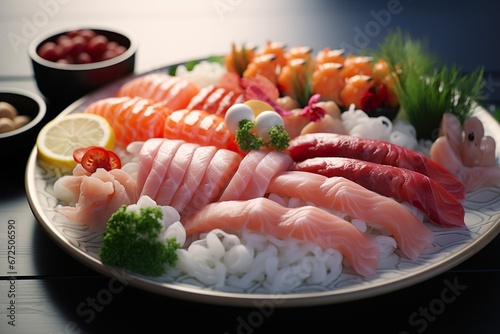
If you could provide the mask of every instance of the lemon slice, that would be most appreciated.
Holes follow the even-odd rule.
[[[275,111],[275,109],[269,104],[263,101],[259,100],[252,99],[244,102],[243,103],[250,107],[254,112],[255,116],[259,114],[264,111]]]
[[[45,125],[39,133],[36,141],[36,145],[39,159],[45,163],[57,168],[72,169],[77,165],[73,158],[73,153],[75,149],[83,147],[94,146],[102,146],[109,150],[113,149],[115,142],[114,132],[108,121],[103,117],[95,114],[77,113],[57,117]]]

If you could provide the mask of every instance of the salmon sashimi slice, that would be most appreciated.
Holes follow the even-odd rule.
[[[181,139],[180,135],[185,118],[189,111],[188,109],[180,109],[174,111],[169,115],[165,121],[164,125],[163,134],[163,138],[172,139]]]
[[[342,176],[382,195],[406,202],[421,210],[434,224],[444,227],[465,227],[465,212],[461,203],[437,182],[426,175],[407,169],[393,166],[374,163],[356,159],[342,158],[312,158],[294,164],[291,169],[293,170],[317,173],[328,177],[337,176]]]
[[[269,151],[263,159],[258,164],[253,172],[251,177],[245,189],[238,199],[245,200],[264,196],[273,177],[282,172],[289,170],[293,163],[292,158],[287,154],[276,151]]]
[[[96,172],[79,175],[69,175],[57,180],[55,185],[55,189],[59,189],[68,187],[68,190],[77,190],[78,194],[74,194],[75,204],[66,206],[60,205],[56,206],[56,211],[60,213],[70,220],[80,224],[87,225],[90,232],[101,231],[105,229],[107,222],[113,213],[122,205],[128,205],[136,203],[138,199],[136,185],[135,181],[130,174],[120,169],[114,169],[107,171],[102,168],[98,168]]]
[[[183,143],[177,150],[170,162],[164,179],[154,200],[159,205],[171,205],[171,201],[178,188],[182,182],[185,174],[192,159],[195,151],[199,146],[198,144],[190,143]]]
[[[182,181],[174,195],[169,205],[173,207],[179,212],[183,212],[191,199],[192,199],[195,192],[201,182],[210,162],[218,149],[214,146],[200,146],[194,151],[193,156]]]
[[[267,152],[260,150],[252,150],[245,155],[240,163],[236,172],[223,192],[219,199],[219,201],[235,200],[240,198],[240,197],[245,190],[251,179],[254,175],[254,171],[261,160],[264,159],[267,154]]]
[[[193,97],[199,93],[199,87],[194,83],[185,78],[173,76],[165,73],[151,73],[137,77],[122,85],[117,91],[115,95],[117,96],[140,97],[150,99],[159,102],[164,102],[170,109],[175,110],[186,108]]]
[[[185,142],[181,140],[174,140],[164,139],[157,151],[152,163],[151,169],[144,184],[144,187],[141,189],[140,196],[148,196],[153,199],[155,199],[162,184],[164,180],[167,175],[167,171],[171,162],[179,147]]]
[[[311,133],[293,138],[290,142],[288,150],[294,161],[302,161],[309,158],[322,157],[340,157],[357,159],[404,168],[424,174],[438,182],[448,191],[460,200],[465,198],[465,186],[458,178],[442,166],[426,156],[412,150],[381,140],[363,138],[354,136],[329,133]]]
[[[392,233],[404,255],[411,259],[417,258],[421,252],[433,242],[433,235],[430,229],[414,214],[394,199],[381,195],[343,177],[327,177],[319,174],[297,171],[286,171],[275,176],[268,187],[267,191],[278,195],[298,198],[311,203],[319,207],[330,208],[346,214],[353,218],[359,218],[375,228],[384,228]]]
[[[218,87],[214,85],[210,85],[201,89],[198,94],[193,97],[187,107],[189,109],[199,109],[207,111],[209,113],[224,116],[228,108],[234,104],[239,103],[244,101],[244,96],[242,92],[237,92],[233,90],[222,87]]]
[[[172,110],[164,104],[137,97],[133,98],[129,97],[112,97],[98,100],[89,105],[84,112],[95,114],[102,116],[107,120],[113,129],[117,143],[125,146],[134,141],[144,141],[151,138],[159,138],[163,137],[164,122]]]
[[[242,158],[238,153],[224,149],[218,149],[211,160],[202,179],[191,200],[184,210],[183,214],[187,214],[193,210],[197,210],[209,203],[217,201],[235,173],[239,166]]]
[[[205,206],[185,217],[180,220],[185,228],[188,236],[194,235],[212,230],[217,228],[230,231],[241,231],[246,229],[251,231],[264,233],[280,239],[294,238],[315,243],[320,247],[337,249],[343,255],[346,266],[358,274],[367,277],[373,276],[376,271],[380,254],[379,246],[376,241],[360,231],[350,223],[322,209],[312,206],[304,206],[296,208],[287,208],[267,198],[261,197],[244,201],[228,201],[212,203]]]
[[[192,109],[181,109],[173,112],[169,115],[165,121],[165,126],[163,134],[163,138],[179,139],[205,146],[215,146],[219,148],[228,149],[239,153],[239,149],[235,141],[235,135],[229,132],[225,124],[224,117],[208,113],[204,110]]]

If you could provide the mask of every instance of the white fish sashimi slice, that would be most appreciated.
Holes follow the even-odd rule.
[[[157,152],[164,140],[159,138],[154,138],[146,141],[142,147],[139,153],[139,168],[137,174],[137,188],[139,192],[141,192],[147,179],[152,167],[154,159],[157,153]]]
[[[192,198],[202,179],[207,169],[210,162],[218,149],[214,146],[199,146],[195,151],[182,181],[172,199],[170,205],[180,212],[184,210]]]
[[[132,177],[127,173],[120,169],[115,169],[108,172],[102,168],[98,168],[96,172],[92,174],[81,176],[68,176],[76,182],[70,182],[72,188],[79,184],[79,195],[75,205],[69,205],[67,206],[59,205],[56,210],[70,220],[83,225],[88,225],[90,232],[105,230],[106,223],[114,212],[122,205],[127,205],[137,202],[137,197],[136,184]]]
[[[164,179],[159,189],[155,200],[158,205],[170,205],[173,197],[178,188],[182,182],[185,174],[192,159],[195,151],[199,146],[198,144],[185,142],[179,147],[171,160]]]
[[[185,142],[182,140],[176,140],[164,139],[156,154],[152,162],[152,166],[149,174],[146,180],[142,189],[139,197],[144,196],[148,196],[153,199],[155,199],[157,195],[159,189],[165,177],[171,161],[173,158],[178,148]]]

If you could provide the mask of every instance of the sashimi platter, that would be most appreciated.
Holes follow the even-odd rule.
[[[329,47],[319,50],[270,41],[259,47],[233,43],[226,54],[178,64],[127,77],[76,101],[41,129],[26,169],[26,185],[29,203],[38,221],[63,249],[96,271],[143,289],[171,297],[217,304],[251,306],[258,299],[275,300],[279,306],[302,306],[344,302],[379,295],[422,282],[456,266],[486,246],[500,231],[500,171],[496,141],[500,140],[498,123],[480,104],[482,69],[464,75],[455,67],[438,67],[419,42],[394,32],[377,49],[360,56]]]

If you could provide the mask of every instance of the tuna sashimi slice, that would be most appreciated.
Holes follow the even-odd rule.
[[[252,231],[265,233],[280,239],[294,238],[315,243],[320,247],[336,249],[343,254],[346,266],[351,268],[358,274],[369,278],[376,272],[380,251],[378,244],[375,240],[362,233],[350,223],[322,209],[312,206],[304,206],[296,208],[287,208],[266,198],[261,197],[245,201],[228,201],[211,203],[194,212],[181,220],[186,230],[188,236],[194,235],[218,228],[233,231],[239,231],[247,229]]]
[[[182,212],[186,207],[193,196],[198,187],[201,182],[210,162],[218,149],[214,146],[199,146],[195,151],[182,181],[174,195],[169,205],[173,207],[179,212]]]
[[[320,157],[340,157],[357,159],[404,168],[421,173],[433,179],[440,184],[455,197],[460,200],[465,198],[465,186],[458,178],[445,168],[426,156],[404,147],[400,146],[381,140],[363,138],[354,136],[331,133],[311,133],[293,138],[290,142],[288,150],[294,161],[298,162],[306,159]]]
[[[164,179],[158,191],[157,195],[154,199],[158,205],[170,205],[173,197],[178,188],[182,182],[185,174],[192,159],[195,151],[199,146],[198,144],[185,142],[179,146],[169,165]]]
[[[343,177],[328,177],[321,175],[307,172],[295,171],[288,171],[279,174],[272,180],[268,188],[268,192],[284,196],[299,198],[320,207],[331,208],[345,213],[351,217],[361,219],[376,228],[384,228],[391,232],[398,244],[399,249],[410,259],[416,259],[420,253],[432,243],[433,235],[429,228],[416,216],[394,199],[379,194]]]
[[[295,164],[291,169],[296,170],[317,173],[328,177],[337,176],[342,176],[382,195],[394,198],[401,201],[405,201],[424,212],[433,223],[445,227],[465,227],[465,212],[461,203],[438,183],[428,176],[403,168],[369,162],[357,159],[341,158],[311,158]]]

